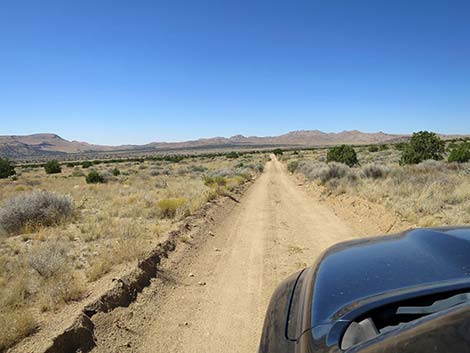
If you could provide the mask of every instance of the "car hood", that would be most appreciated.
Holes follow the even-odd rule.
[[[339,244],[329,249],[323,256],[317,267],[313,289],[311,320],[312,327],[329,324],[342,319],[361,303],[382,300],[407,291],[417,291],[423,288],[431,289],[435,286],[442,286],[443,283],[465,285],[470,285],[470,228],[461,228],[414,229],[397,235],[371,238]]]

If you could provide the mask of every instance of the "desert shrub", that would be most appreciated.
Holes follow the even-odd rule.
[[[214,177],[212,177],[208,176],[204,177],[204,184],[207,186],[211,186],[215,185],[222,186],[226,185],[226,179],[224,176],[218,175]]]
[[[399,151],[403,151],[405,148],[407,144],[408,143],[402,142],[398,142],[400,143],[397,143],[393,145],[395,149]]]
[[[91,171],[86,177],[86,182],[89,184],[104,183],[105,181],[105,179],[99,172],[95,171]]]
[[[74,169],[71,174],[72,177],[83,177],[85,175],[82,171],[78,169]]]
[[[207,170],[207,168],[203,166],[193,165],[189,168],[194,172],[206,172]]]
[[[275,149],[271,152],[277,156],[282,156],[283,154],[283,150],[278,148],[279,149]]]
[[[328,149],[327,154],[327,163],[332,162],[336,162],[345,164],[350,167],[354,166],[354,165],[358,164],[357,155],[353,147],[348,145],[342,145],[336,146]]]
[[[325,167],[321,168],[318,172],[318,177],[322,183],[325,183],[333,179],[340,179],[347,176],[349,174],[350,168],[345,164],[333,162],[328,164]]]
[[[161,217],[164,218],[173,218],[177,215],[177,211],[186,206],[188,202],[187,199],[181,198],[168,198],[170,199],[166,199],[160,200],[157,204],[157,206],[160,212]]]
[[[66,167],[71,168],[75,167],[75,163],[71,162],[67,162],[69,163],[66,163]]]
[[[32,314],[28,311],[20,309],[17,309],[12,311],[8,310],[4,310],[0,311],[0,327],[2,328],[0,331],[0,352],[4,352],[10,347],[24,338],[33,333],[37,326]]]
[[[8,178],[8,177],[16,174],[14,167],[8,159],[4,159],[0,158],[0,178]]]
[[[61,173],[61,167],[58,161],[56,160],[53,160],[46,162],[44,165],[45,172],[48,174],[52,174]]]
[[[470,143],[463,143],[459,145],[458,145],[452,149],[449,155],[448,160],[450,162],[466,163],[466,162],[470,161]]]
[[[237,152],[233,151],[231,153],[230,151],[227,155],[226,153],[226,157],[230,159],[234,159],[239,158],[239,154]]]
[[[386,144],[383,144],[379,145],[379,150],[381,151],[385,151],[389,149],[389,146]]]
[[[299,161],[295,160],[291,161],[289,161],[287,165],[287,168],[289,172],[294,173],[298,167],[299,165]]]
[[[377,179],[381,178],[386,177],[389,172],[389,169],[384,166],[380,165],[373,164],[369,164],[364,166],[363,165],[361,172],[362,176],[366,178]]]
[[[445,142],[442,140],[434,133],[426,131],[421,131],[413,134],[409,143],[404,147],[400,161],[401,164],[417,164],[425,160],[433,159],[434,160],[442,160],[445,147]]]
[[[83,161],[81,165],[83,166],[81,167],[86,169],[89,168],[94,164],[90,161]]]
[[[33,248],[28,255],[28,262],[31,268],[35,270],[39,275],[45,278],[49,278],[57,274],[65,268],[67,259],[67,249],[64,243],[55,241],[53,242],[45,242]]]
[[[368,147],[368,151],[372,153],[378,152],[379,150],[379,146],[375,145],[372,145]]]
[[[118,168],[114,168],[113,170],[112,168],[112,175],[115,176],[119,176],[121,173],[119,169]]]
[[[20,195],[8,200],[0,210],[0,229],[9,234],[13,234],[18,233],[29,227],[34,228],[41,226],[49,226],[58,224],[72,217],[74,210],[73,202],[70,197],[50,192],[43,191],[41,192],[34,192]]]

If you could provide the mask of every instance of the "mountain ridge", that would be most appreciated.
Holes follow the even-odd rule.
[[[69,141],[54,133],[40,133],[28,135],[6,135],[0,136],[0,157],[5,157],[13,159],[18,159],[78,154],[125,151],[134,152],[138,151],[155,152],[170,150],[199,149],[249,148],[274,147],[308,147],[325,146],[345,143],[350,144],[366,144],[404,141],[410,136],[405,134],[389,134],[381,131],[377,132],[362,132],[358,130],[346,130],[339,132],[325,132],[318,130],[297,130],[276,136],[245,136],[240,134],[229,137],[223,137],[219,136],[179,142],[153,142],[141,145],[125,145],[113,146],[90,144],[86,142],[74,141]],[[440,135],[446,138],[462,137],[466,135]]]

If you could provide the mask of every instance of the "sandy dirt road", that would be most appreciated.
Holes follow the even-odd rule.
[[[327,207],[317,202],[299,187],[280,162],[274,159],[266,164],[264,172],[248,190],[237,205],[213,229],[215,236],[209,238],[201,245],[181,253],[167,263],[159,278],[128,308],[119,308],[108,314],[99,314],[95,317],[97,345],[93,352],[189,352],[193,353],[238,352],[248,353],[256,352],[265,313],[270,297],[277,284],[290,274],[305,266],[312,264],[320,253],[331,244],[351,238],[351,229]]]

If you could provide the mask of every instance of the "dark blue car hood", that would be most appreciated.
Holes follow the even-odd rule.
[[[398,235],[372,238],[339,244],[325,253],[317,267],[313,289],[311,326],[329,325],[338,320],[344,320],[350,312],[365,302],[377,301],[384,297],[390,298],[396,293],[414,292],[424,288],[430,290],[435,286],[440,286],[444,284],[466,286],[470,285],[470,228],[439,228],[435,229],[416,229]]]

